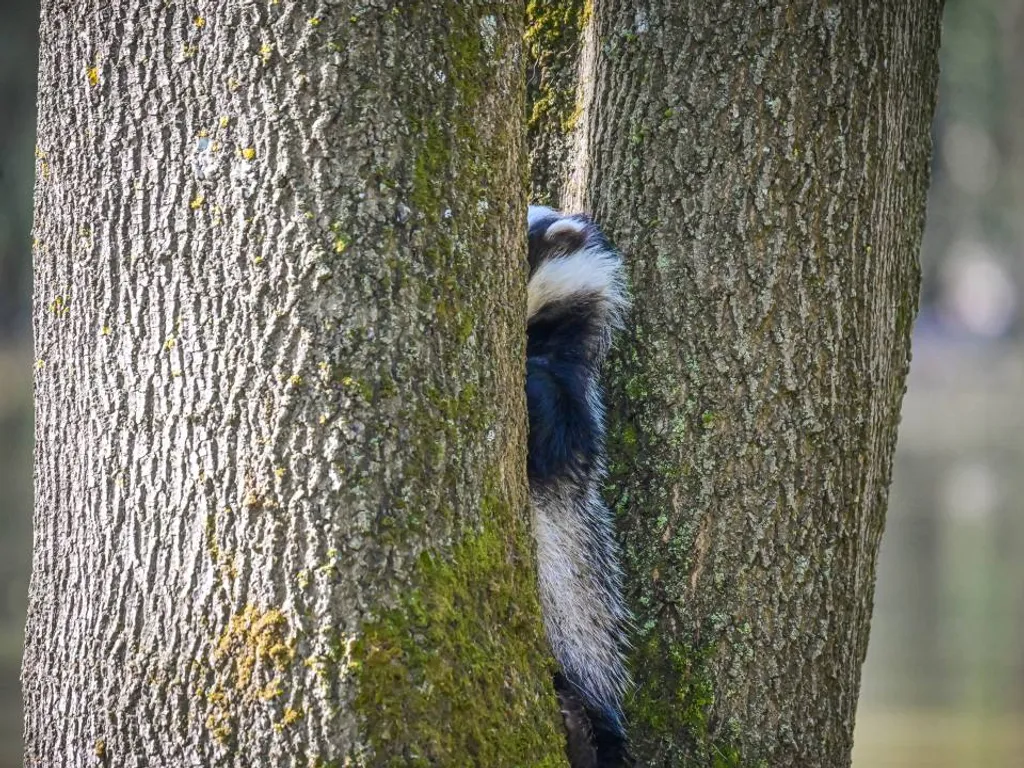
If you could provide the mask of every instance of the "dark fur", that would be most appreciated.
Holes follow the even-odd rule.
[[[610,514],[598,494],[604,477],[604,428],[600,369],[625,306],[620,258],[590,219],[580,215],[567,217],[548,209],[531,209],[529,232],[530,308],[527,331],[527,395],[530,425],[528,471],[538,537],[539,569],[547,632],[561,669],[554,681],[567,732],[567,751],[573,768],[619,768],[630,765],[620,698],[628,680],[622,662],[626,617],[621,598],[621,579]],[[574,552],[582,553],[577,561],[571,561]]]

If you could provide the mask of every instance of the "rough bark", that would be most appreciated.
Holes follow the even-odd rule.
[[[593,70],[584,72],[584,171],[568,205],[593,211],[626,255],[636,304],[630,327],[611,362],[611,489],[623,528],[630,595],[637,626],[632,664],[638,687],[628,713],[641,764],[656,766],[848,766],[860,672],[867,645],[875,570],[918,293],[918,257],[928,176],[941,1],[725,4],[715,1],[595,2]]]
[[[559,207],[563,198],[565,185],[571,173],[571,161],[577,154],[575,144],[580,128],[580,104],[578,85],[585,31],[593,27],[588,23],[591,7],[585,0],[530,0],[527,4],[527,26],[525,38],[527,58],[527,135],[531,167],[531,202]]]
[[[35,547],[24,670],[27,766],[125,766],[562,765],[562,740],[536,604],[525,487],[524,322],[522,2],[487,3],[69,2],[43,1],[35,263],[37,441]]]

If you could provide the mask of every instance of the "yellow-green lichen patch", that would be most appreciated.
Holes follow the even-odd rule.
[[[288,639],[288,622],[283,613],[276,609],[262,610],[250,605],[231,619],[216,648],[215,659],[229,659],[234,669],[235,690],[243,690],[249,687],[260,665],[278,671],[284,670],[294,658],[294,643]]]
[[[297,710],[289,707],[286,707],[280,720],[274,724],[275,729],[280,731],[301,719],[304,713],[301,709]]]
[[[206,546],[213,565],[223,584],[228,585],[238,577],[238,570],[235,553],[221,549],[218,542],[217,527],[217,515],[212,511],[206,516],[205,530]],[[232,508],[229,506],[224,508],[223,512],[227,520],[231,520]]]
[[[35,156],[39,163],[39,173],[42,178],[48,178],[49,174],[49,165],[46,154],[37,144],[35,151]],[[33,247],[35,248],[41,245],[41,241],[35,240],[33,243]]]
[[[363,721],[369,748],[380,753],[372,765],[418,766],[439,765],[534,766],[564,766],[563,739],[551,685],[549,655],[542,637],[532,568],[515,554],[529,551],[524,541],[517,542],[494,526],[468,537],[448,556],[424,554],[420,559],[415,576],[418,586],[405,594],[400,606],[367,625],[352,648],[352,670],[357,683],[356,711]]]
[[[286,672],[295,659],[295,639],[291,634],[286,616],[278,608],[263,609],[250,605],[231,618],[215,645],[211,665],[217,678],[209,689],[196,692],[206,703],[206,725],[214,739],[223,744],[228,742],[236,731],[241,720],[253,718],[259,706],[266,707],[284,693],[287,679]]]
[[[48,308],[51,313],[56,316],[61,317],[67,316],[70,311],[70,299],[57,295],[50,303]]]

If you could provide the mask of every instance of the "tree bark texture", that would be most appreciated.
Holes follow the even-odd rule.
[[[593,69],[583,72],[584,170],[567,207],[593,211],[626,256],[636,303],[632,321],[611,362],[610,488],[621,520],[636,633],[632,667],[638,685],[628,712],[641,764],[656,766],[849,766],[860,672],[867,646],[875,573],[919,282],[918,256],[928,179],[941,1],[737,3],[606,0],[594,4]]]
[[[584,0],[530,0],[527,4],[527,25],[525,38],[527,58],[527,136],[531,167],[531,203],[560,207],[566,182],[570,176],[572,159],[577,155],[575,141],[579,134],[580,102],[578,87],[585,31],[593,29],[589,22],[590,4]]]
[[[64,2],[43,0],[34,266],[37,424],[35,547],[24,670],[27,766],[124,766],[559,765],[565,760],[537,603],[525,484],[524,325],[523,5],[519,2]]]

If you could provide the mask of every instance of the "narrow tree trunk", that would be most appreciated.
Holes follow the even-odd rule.
[[[633,668],[638,686],[629,714],[641,764],[663,766],[848,766],[861,667],[867,644],[876,563],[918,292],[918,255],[928,177],[941,2],[733,4],[707,0],[686,3],[609,1],[594,3],[594,71],[584,73],[587,154],[575,203],[594,212],[627,256],[635,299],[635,314],[611,364],[611,482],[624,531],[629,587],[637,625]]]
[[[536,600],[525,490],[523,161],[522,2],[360,3],[44,2],[42,11],[35,291],[37,429],[35,549],[24,671],[28,766],[557,765],[564,759]]]

